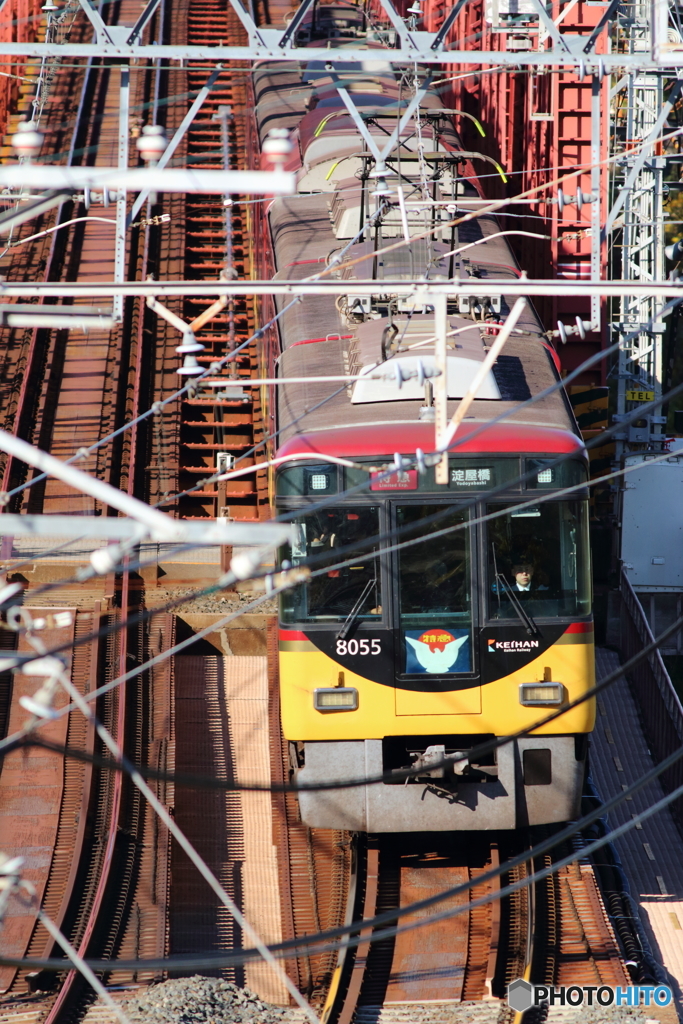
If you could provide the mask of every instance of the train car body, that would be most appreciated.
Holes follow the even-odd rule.
[[[312,566],[312,578],[284,594],[281,604],[279,654],[282,728],[290,746],[293,775],[303,784],[385,776],[381,783],[300,793],[302,821],[312,826],[372,832],[502,829],[567,820],[577,813],[594,713],[589,700],[539,729],[476,760],[468,753],[487,739],[515,734],[595,683],[589,564],[587,466],[584,448],[562,387],[530,405],[528,401],[558,382],[557,360],[529,305],[449,448],[447,484],[419,456],[435,449],[434,409],[425,369],[436,364],[433,308],[387,294],[381,280],[472,278],[473,295],[448,302],[447,392],[449,417],[469,386],[512,303],[486,297],[486,276],[515,278],[520,272],[496,219],[488,214],[453,229],[454,214],[474,209],[482,199],[458,153],[458,136],[437,95],[422,106],[420,147],[407,143],[386,170],[389,193],[401,183],[413,205],[390,202],[359,239],[359,228],[375,207],[370,155],[347,117],[338,86],[357,99],[374,131],[385,137],[402,105],[400,74],[355,68],[330,78],[319,65],[260,66],[255,75],[256,118],[262,141],[271,127],[288,128],[297,142],[298,195],[272,201],[266,215],[276,279],[302,279],[323,268],[346,246],[345,259],[336,274],[350,286],[341,300],[314,295],[286,310],[279,321],[281,349],[276,372],[290,381],[275,388],[279,465],[274,482],[277,511],[292,518],[298,538],[283,560]],[[374,254],[406,233],[432,229],[431,235],[379,256]],[[377,295],[353,296],[354,279],[377,279]],[[315,379],[346,374],[360,378],[340,385]],[[400,770],[411,767],[420,771],[406,782]]]

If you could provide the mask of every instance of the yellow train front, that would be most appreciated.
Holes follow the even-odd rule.
[[[424,424],[414,423],[409,431],[402,425],[339,429],[341,436],[295,436],[279,451],[290,459],[277,475],[278,511],[292,513],[297,537],[287,560],[314,565],[312,581],[286,593],[282,601],[279,645],[282,721],[295,775],[300,784],[385,776],[383,783],[299,794],[302,818],[307,825],[371,832],[506,829],[572,819],[577,814],[595,708],[590,700],[533,733],[470,762],[468,752],[489,738],[515,734],[595,683],[587,524],[586,466],[580,439],[568,431],[538,427],[492,426],[483,436],[460,445],[450,458],[448,485],[436,485],[433,469],[393,472],[370,483],[360,465],[381,462],[399,444],[414,455]],[[407,783],[399,770],[411,767],[424,769]],[[352,463],[353,468],[325,461],[325,452]],[[570,495],[554,498],[554,491],[574,486]],[[310,459],[312,447],[320,451],[320,461]],[[571,456],[555,466],[558,455]]]

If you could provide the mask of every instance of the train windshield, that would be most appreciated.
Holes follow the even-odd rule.
[[[531,617],[563,616],[572,617],[588,615],[590,611],[590,592],[587,505],[585,501],[544,502],[524,508],[508,511],[509,506],[494,504],[487,506],[487,513],[495,517],[488,522],[488,562],[489,580],[488,593],[489,615],[491,619],[516,619],[519,614],[514,597]]]
[[[445,674],[473,672],[469,531],[466,514],[446,506],[411,505],[397,507],[397,523],[401,542],[419,538],[418,542],[399,549],[399,576],[398,595],[404,664],[403,671],[408,674],[418,673]]]
[[[283,594],[282,613],[284,622],[309,622],[344,621],[353,614],[354,619],[375,621],[382,615],[382,605],[379,560],[373,540],[379,536],[379,511],[377,506],[355,506],[342,509],[327,508],[314,513],[298,515],[294,520],[295,536],[291,556],[292,565],[309,564],[313,572],[324,570],[307,583]],[[352,564],[337,565],[352,557]]]

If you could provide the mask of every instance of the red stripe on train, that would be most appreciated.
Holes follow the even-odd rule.
[[[279,639],[283,641],[303,641],[308,640],[304,632],[294,630],[279,629]]]

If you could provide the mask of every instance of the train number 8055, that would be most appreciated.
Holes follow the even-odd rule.
[[[351,656],[362,655],[377,655],[381,653],[381,644],[379,639],[363,639],[357,640],[355,638],[347,641],[339,638],[336,643],[336,653],[341,656],[347,655]]]

